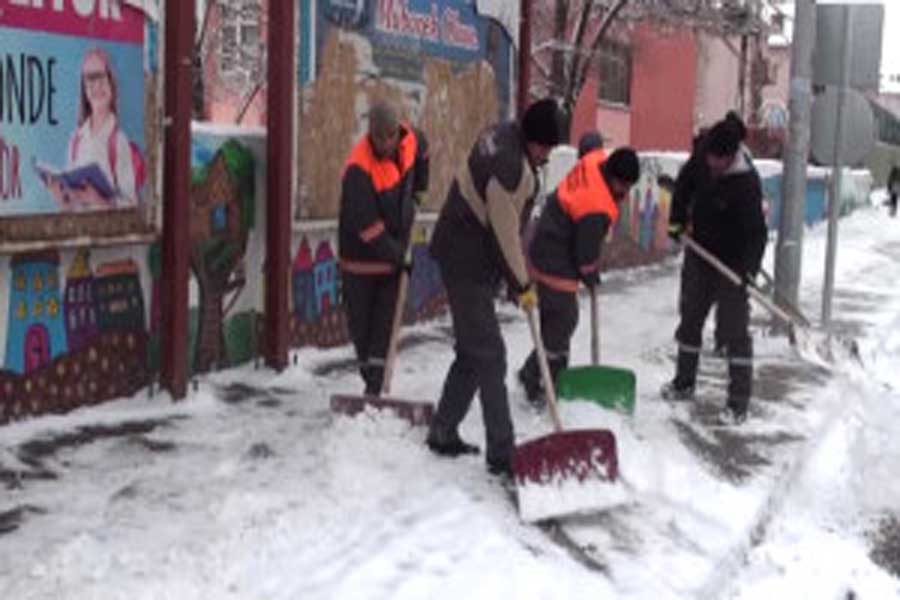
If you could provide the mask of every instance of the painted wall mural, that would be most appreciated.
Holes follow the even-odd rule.
[[[312,234],[305,234],[300,237],[293,259],[291,278],[291,345],[296,347],[309,345],[324,347],[338,346],[350,342],[340,288],[340,273],[335,258],[333,232],[328,232],[311,239]],[[416,225],[413,230],[413,270],[411,275],[407,300],[404,310],[404,323],[408,324],[432,318],[442,313],[446,304],[446,298],[437,265],[428,254],[428,228],[423,225]]]
[[[51,250],[13,254],[0,269],[7,277],[5,281],[8,309],[5,330],[4,354],[0,374],[0,423],[46,412],[63,412],[81,406],[132,394],[151,381],[153,370],[147,360],[146,302],[144,284],[144,267],[133,254],[135,250],[119,251],[108,249],[98,253],[96,264],[89,249],[59,251]]]
[[[58,277],[59,259],[55,250],[15,255],[11,263],[11,292],[9,296],[9,312],[5,367],[10,370],[20,374],[33,372],[49,365],[51,360],[66,352],[66,335]]]
[[[257,208],[256,197],[258,171],[256,158],[247,139],[220,135],[199,133],[193,137],[190,224],[190,263],[195,294],[191,301],[191,323],[189,337],[190,370],[194,373],[209,371],[249,360],[258,353],[261,307],[251,291],[262,286],[256,276],[262,268],[262,263],[248,263],[247,256],[251,241],[260,250],[264,242],[256,237]],[[248,275],[252,272],[254,282],[250,284]]]
[[[603,269],[626,267],[654,262],[676,251],[667,234],[667,229],[671,200],[671,190],[665,183],[669,179],[673,182],[682,161],[670,155],[641,155],[641,177],[628,198],[620,207],[620,215],[611,238],[603,251]],[[660,185],[661,177],[664,184]]]

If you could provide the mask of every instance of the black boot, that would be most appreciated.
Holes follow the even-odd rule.
[[[536,357],[532,354],[518,372],[518,378],[525,391],[528,402],[533,405],[539,407],[543,406],[545,399],[544,391],[539,379],[539,375],[534,372],[537,370]]]
[[[743,423],[747,420],[749,403],[749,398],[745,397],[730,396],[726,402],[726,406],[720,415],[720,421],[726,425],[739,425]]]
[[[487,467],[488,471],[491,475],[513,479],[513,470],[510,458],[505,458],[503,459],[487,459]]]
[[[466,454],[479,454],[480,450],[478,446],[466,442],[462,440],[458,433],[449,434],[445,435],[436,431],[432,430],[427,437],[426,444],[432,452],[440,456],[455,457]]]

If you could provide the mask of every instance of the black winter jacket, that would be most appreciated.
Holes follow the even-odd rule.
[[[762,187],[760,179],[747,153],[742,151],[737,153],[734,163],[725,173],[718,177],[711,176],[703,160],[703,152],[695,152],[678,173],[670,216],[670,223],[691,224],[694,239],[715,255],[738,274],[755,276],[760,267],[768,235],[762,204]]]
[[[504,277],[511,291],[521,291],[529,282],[521,238],[522,214],[533,200],[537,190],[537,178],[527,158],[524,136],[518,123],[508,122],[487,128],[480,135],[470,152],[467,160],[455,177],[437,221],[429,250],[440,265],[446,277],[477,283],[496,285]]]

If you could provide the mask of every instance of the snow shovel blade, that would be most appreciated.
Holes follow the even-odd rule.
[[[331,395],[330,402],[330,409],[334,412],[350,416],[354,416],[368,409],[372,409],[389,412],[398,418],[408,421],[412,426],[429,426],[433,417],[434,407],[430,402],[415,401],[388,397],[345,395]]]
[[[608,430],[569,430],[555,433],[529,441],[517,447],[513,457],[513,470],[516,483],[520,516],[526,523],[580,513],[602,510],[625,501],[625,495],[621,485],[616,483],[618,479],[618,461],[614,434]]]
[[[636,376],[631,370],[607,366],[586,366],[564,369],[557,375],[556,388],[558,399],[571,401],[578,400],[590,401],[610,410],[618,410],[627,414],[633,414],[635,407],[636,385]]]

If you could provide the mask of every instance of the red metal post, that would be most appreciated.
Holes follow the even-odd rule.
[[[195,12],[195,0],[181,0],[165,4],[165,108],[163,166],[162,289],[161,383],[176,400],[186,396],[188,365],[188,297],[190,238],[189,222],[190,180],[190,138],[192,59]]]
[[[266,233],[267,247],[265,269],[265,361],[268,366],[280,370],[288,365],[288,336],[289,330],[288,287],[290,268],[290,253],[293,156],[294,118],[296,107],[294,103],[295,81],[295,26],[294,9],[296,2],[284,0],[271,0],[268,4],[269,17],[268,26],[267,160],[267,196]]]
[[[520,9],[519,39],[518,60],[518,88],[517,101],[518,117],[522,116],[529,103],[530,73],[530,65],[532,44],[531,37],[531,0],[520,0]]]

